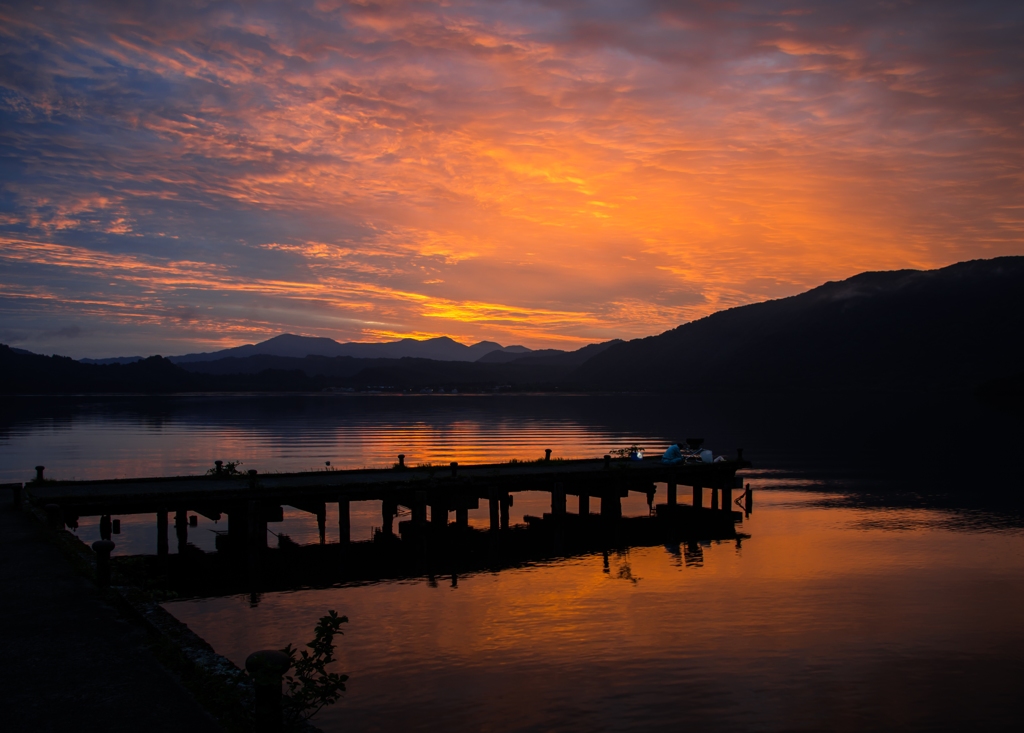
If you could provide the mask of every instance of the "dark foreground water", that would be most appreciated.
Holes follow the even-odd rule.
[[[875,397],[795,401],[791,398],[503,397],[316,397],[33,402],[9,403],[0,415],[0,480],[25,480],[40,463],[56,478],[201,473],[217,457],[262,470],[389,465],[401,451],[410,463],[536,458],[552,447],[555,456],[594,456],[635,442],[658,451],[670,440],[701,434],[716,453],[743,447],[756,466],[746,477],[755,489],[753,513],[742,522],[743,541],[625,549],[495,572],[284,593],[176,601],[167,608],[239,665],[252,650],[308,641],[316,618],[331,608],[349,616],[338,667],[352,676],[346,697],[316,719],[324,730],[581,731],[610,730],[1017,730],[1024,669],[1024,504],[1021,493],[1022,420],[984,409],[964,397],[918,400]],[[152,517],[123,518],[120,552],[152,552]],[[316,523],[298,511],[274,530],[312,542]],[[353,536],[358,539],[379,523],[379,504],[353,508]],[[546,495],[517,495],[512,520],[545,510]],[[189,539],[212,550],[212,523],[202,520]],[[638,495],[623,503],[626,514],[646,513],[646,501]],[[77,531],[89,542],[99,536],[90,519]]]

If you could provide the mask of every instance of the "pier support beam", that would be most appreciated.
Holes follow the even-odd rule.
[[[563,484],[559,482],[555,482],[553,487],[551,505],[551,513],[553,517],[558,518],[564,517],[566,510],[566,496]]]
[[[411,507],[413,524],[421,526],[427,523],[427,495],[426,491],[419,490],[414,492],[413,506]]]
[[[348,545],[351,541],[351,527],[350,500],[346,497],[340,497],[338,501],[339,513],[339,541],[341,545]]]
[[[493,531],[497,531],[500,527],[500,496],[496,491],[492,490],[489,493],[489,507],[490,529]]]
[[[578,514],[581,516],[588,516],[590,511],[590,495],[583,490],[579,495],[579,505]]]
[[[157,520],[157,556],[165,556],[169,554],[168,531],[168,512],[165,508],[161,508],[157,512],[156,516]]]
[[[186,509],[177,509],[175,517],[175,525],[178,547],[178,553],[181,554],[185,551],[188,540],[188,518]]]
[[[512,496],[507,493],[500,497],[500,526],[502,530],[508,530],[510,526],[510,508],[512,504]]]
[[[693,485],[693,508],[701,508],[703,505],[703,490],[702,486],[698,485]]]
[[[621,498],[618,491],[606,491],[602,494],[601,501],[601,515],[604,520],[618,520],[621,516]]]
[[[382,526],[381,530],[384,535],[389,536],[393,535],[393,521],[397,511],[397,506],[394,501],[384,500],[382,503]]]
[[[434,527],[441,528],[447,527],[448,523],[448,511],[447,502],[439,501],[431,505],[431,522]]]
[[[263,513],[260,501],[248,501],[246,511],[248,522],[248,546],[251,551],[260,551],[267,549],[267,522]]]

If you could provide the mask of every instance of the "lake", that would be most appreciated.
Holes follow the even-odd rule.
[[[307,590],[173,601],[166,608],[240,666],[250,651],[308,642],[316,619],[330,608],[348,616],[337,667],[351,676],[346,697],[315,720],[324,731],[361,730],[539,731],[658,730],[907,730],[1018,729],[1017,701],[1024,670],[1024,502],[1021,498],[1022,420],[955,395],[915,399],[893,396],[553,396],[310,396],[10,400],[0,412],[0,481],[29,480],[40,463],[51,478],[87,478],[204,473],[217,458],[264,471],[392,465],[398,452],[411,464],[536,459],[549,447],[556,457],[593,457],[634,444],[659,452],[671,441],[699,435],[715,453],[743,452],[755,464],[744,476],[754,489],[753,511],[741,522],[741,540],[614,549],[500,570]],[[153,516],[123,517],[117,553],[152,553],[156,544]],[[289,510],[275,530],[300,542],[315,542],[317,525],[310,515]],[[380,521],[379,502],[353,506],[353,539],[367,539]],[[517,496],[511,521],[547,510],[547,494]],[[212,552],[214,524],[203,517],[188,539]],[[625,515],[647,514],[646,498],[634,494],[622,503]],[[99,538],[95,520],[87,517],[77,531],[86,542]],[[472,513],[471,523],[486,527],[485,507]]]

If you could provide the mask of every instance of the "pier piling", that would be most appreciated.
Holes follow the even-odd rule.
[[[500,497],[497,491],[493,489],[489,491],[489,509],[490,529],[493,531],[500,529]]]
[[[719,510],[719,493],[718,489],[713,487],[711,490],[711,510]]]
[[[677,506],[677,484],[674,480],[667,482],[667,502],[669,506]]]
[[[115,547],[114,543],[108,539],[102,539],[91,544],[96,556],[96,578],[97,584],[100,589],[107,589],[110,585],[110,556],[112,551]]]
[[[343,546],[349,544],[351,540],[351,525],[350,500],[346,497],[342,497],[338,499],[339,515],[339,541]]]
[[[590,495],[585,490],[580,492],[579,497],[579,503],[578,514],[584,517],[588,516],[590,512]]]
[[[556,482],[553,486],[551,504],[551,513],[553,517],[560,518],[564,517],[566,510],[566,496],[564,486],[561,482]]]
[[[187,510],[181,509],[176,511],[175,524],[176,535],[178,544],[178,554],[184,553],[188,540],[188,533]]]
[[[507,493],[500,497],[500,528],[503,530],[508,530],[510,526],[510,508],[512,504],[512,499],[511,495]]]
[[[166,509],[162,508],[157,511],[157,556],[165,556],[169,554],[168,531],[168,513]]]
[[[693,499],[692,503],[695,508],[701,508],[703,505],[703,489],[701,485],[693,485]]]

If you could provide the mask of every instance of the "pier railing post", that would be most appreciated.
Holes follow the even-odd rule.
[[[115,543],[109,540],[100,540],[93,543],[92,546],[96,556],[96,580],[97,584],[100,589],[107,589],[110,585],[110,558],[112,550],[115,548]]]
[[[550,462],[552,451],[552,449],[545,449],[545,462]]]
[[[255,733],[280,733],[283,728],[282,689],[283,676],[292,665],[286,653],[276,650],[262,650],[250,654],[246,660],[245,666],[254,683],[255,699]]]

